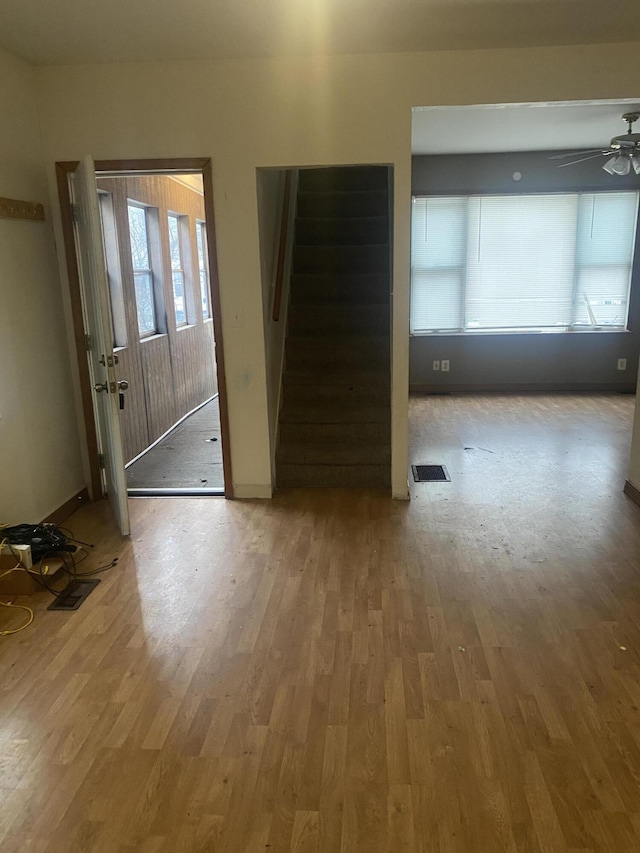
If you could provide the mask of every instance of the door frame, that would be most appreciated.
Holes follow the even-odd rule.
[[[229,424],[220,297],[214,217],[212,164],[210,158],[169,158],[163,159],[95,160],[96,172],[201,173],[203,178],[204,200],[214,333],[220,416],[222,461],[224,478],[224,497],[233,499]],[[82,303],[80,273],[75,241],[69,175],[75,171],[80,161],[56,161],[56,174],[66,266],[68,276],[76,358],[79,373],[81,400],[89,462],[90,490],[92,499],[102,498],[102,482],[96,421],[91,391]]]

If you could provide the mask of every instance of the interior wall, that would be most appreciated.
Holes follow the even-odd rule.
[[[640,492],[640,393],[640,369],[638,373],[636,392],[636,405],[632,435],[630,459],[629,480]]]
[[[218,391],[215,367],[213,320],[202,315],[196,236],[196,222],[205,220],[203,194],[166,175],[98,177],[97,187],[111,196],[116,227],[127,343],[116,347],[118,357],[117,376],[129,382],[124,409],[120,414],[124,458],[128,462],[144,450],[183,417]],[[152,212],[148,225],[150,242],[158,245],[151,251],[154,279],[159,296],[156,303],[160,333],[140,339],[138,325],[127,208],[128,199],[148,205]],[[182,240],[185,294],[187,298],[188,322],[186,326],[176,327],[167,224],[168,212],[179,214],[184,220],[189,239]]]
[[[82,466],[58,271],[53,236],[51,212],[37,112],[36,79],[34,68],[0,50],[0,112],[3,128],[0,134],[0,196],[45,204],[46,222],[0,219],[0,523],[38,522],[82,489],[85,483]]]
[[[640,69],[635,60],[638,44],[525,49],[262,59],[48,67],[39,69],[41,116],[52,180],[54,161],[78,158],[88,151],[98,158],[205,156],[212,157],[222,316],[224,330],[233,475],[236,496],[268,496],[271,492],[268,409],[255,167],[377,163],[394,166],[394,226],[392,392],[392,484],[395,497],[407,496],[407,425],[411,156],[411,107],[417,105],[496,103],[636,97],[640,89]]]
[[[526,388],[540,390],[634,390],[640,350],[640,246],[636,252],[632,281],[628,331],[593,333],[584,332],[552,333],[413,335],[410,342],[410,385],[417,389]],[[413,156],[412,161],[412,194],[429,195],[563,191],[640,189],[640,177],[634,174],[624,177],[607,175],[597,160],[558,169],[558,162],[549,160],[549,152],[520,152],[503,154]],[[450,360],[450,372],[433,371],[433,360]],[[626,371],[616,370],[619,358],[627,359]],[[514,172],[521,175],[520,181],[513,181]]]
[[[284,360],[290,285],[291,260],[295,221],[297,178],[297,170],[291,170],[290,202],[287,224],[287,238],[280,304],[280,315],[277,321],[273,319],[277,266],[280,242],[286,175],[287,169],[258,169],[257,174],[257,194],[263,310],[270,452],[272,482],[275,482],[275,456],[277,448],[281,384]]]

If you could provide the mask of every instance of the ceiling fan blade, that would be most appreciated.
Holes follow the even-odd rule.
[[[551,156],[547,159],[553,160],[562,159],[570,157],[589,154],[594,153],[602,153],[603,149],[599,147],[599,149],[585,149],[578,151],[571,152],[567,152],[560,154]]]
[[[575,165],[579,163],[594,159],[598,157],[607,156],[609,155],[609,152],[600,151],[594,154],[593,153],[586,157],[576,160],[559,164],[558,168]]]

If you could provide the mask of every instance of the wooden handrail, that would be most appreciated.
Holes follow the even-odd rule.
[[[279,321],[281,308],[282,291],[288,233],[288,227],[290,200],[291,178],[292,174],[292,170],[287,170],[285,174],[285,179],[279,242],[275,284],[274,299],[272,317],[273,321]]]

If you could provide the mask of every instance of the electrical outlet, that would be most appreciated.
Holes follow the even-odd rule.
[[[448,372],[450,368],[450,364],[449,360],[441,360],[441,370],[444,372]]]
[[[617,362],[617,370],[620,371],[625,371],[627,368],[627,359],[625,358],[619,358]]]
[[[433,371],[439,371],[440,369],[440,361],[438,360],[434,360],[432,364],[432,367]]]

